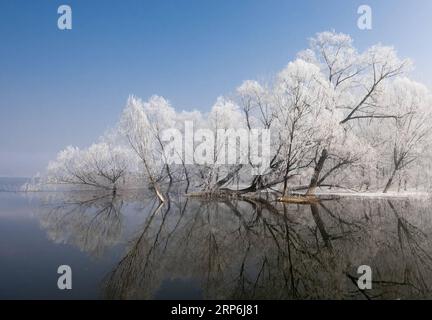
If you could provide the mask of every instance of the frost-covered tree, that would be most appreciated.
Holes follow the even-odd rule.
[[[157,110],[156,104],[164,103],[164,100],[156,98],[152,99],[148,104],[144,104],[141,99],[131,96],[128,100],[127,105],[123,112],[120,122],[119,127],[120,134],[124,136],[136,155],[141,159],[146,176],[159,199],[163,202],[165,199],[160,189],[157,179],[163,165],[161,160],[156,153],[158,142],[156,138],[159,127],[165,119],[162,117],[158,117],[157,112],[154,112],[151,123],[144,109],[152,111]]]
[[[47,172],[47,182],[57,184],[67,184],[100,188],[111,189],[115,193],[120,184],[124,184],[130,162],[130,154],[129,150],[123,147],[110,145],[104,142],[94,144],[87,149],[81,150],[76,147],[68,147],[59,153],[56,159],[49,164]]]
[[[394,48],[378,44],[359,52],[354,46],[352,38],[348,35],[332,31],[318,33],[312,38],[308,49],[299,53],[297,57],[266,83],[253,80],[244,81],[231,97],[219,97],[208,113],[176,111],[167,100],[159,96],[153,96],[147,101],[131,96],[128,100],[117,127],[99,143],[83,150],[70,147],[60,153],[56,161],[49,165],[47,178],[52,182],[115,189],[138,182],[142,176],[161,201],[165,201],[168,193],[178,186],[186,192],[191,188],[204,194],[233,195],[264,191],[286,196],[291,192],[305,190],[307,195],[312,195],[318,187],[336,187],[354,190],[380,190],[387,192],[398,177],[400,182],[426,185],[432,181],[430,169],[421,177],[406,179],[411,174],[420,172],[430,161],[429,147],[431,123],[431,92],[426,87],[407,78],[411,62],[398,56]],[[270,156],[268,168],[257,173],[250,154],[250,142],[245,135],[257,129],[270,130]],[[166,141],[166,131],[174,133],[174,141]],[[176,144],[181,148],[170,148]],[[188,134],[193,137],[186,141]]]
[[[310,49],[299,54],[319,66],[335,89],[336,93],[336,106],[344,112],[340,121],[341,125],[356,119],[379,119],[392,118],[393,114],[387,114],[376,102],[376,97],[387,81],[409,70],[411,63],[409,59],[400,59],[392,46],[374,45],[361,54],[353,47],[353,41],[349,35],[333,32],[321,32],[310,40]]]
[[[397,173],[404,169],[408,169],[410,165],[414,165],[423,152],[430,146],[432,115],[429,108],[432,104],[432,95],[425,86],[406,78],[398,78],[385,90],[385,105],[387,109],[393,110],[396,116],[393,121],[387,123],[383,134],[386,136],[386,152],[385,156],[390,159],[391,171],[383,192],[386,193],[391,187]],[[423,170],[417,167],[417,170]]]
[[[205,152],[209,152],[208,158],[212,158],[210,164],[199,166],[199,175],[205,178],[203,182],[203,186],[205,190],[217,189],[228,183],[232,182],[236,177],[243,165],[239,159],[243,157],[247,156],[248,140],[248,136],[242,135],[242,131],[238,131],[238,129],[246,129],[246,122],[243,115],[240,110],[239,106],[232,101],[223,97],[219,97],[209,113],[206,123],[206,127],[213,133],[212,142],[213,140],[213,150],[206,148]],[[201,139],[207,139],[211,137],[197,136],[202,143],[206,143]],[[202,152],[198,149],[197,154]]]

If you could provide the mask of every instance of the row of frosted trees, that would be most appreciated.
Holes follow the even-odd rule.
[[[209,113],[177,111],[162,97],[154,96],[145,102],[133,96],[129,98],[118,125],[102,137],[99,142],[83,150],[69,147],[59,153],[58,157],[49,164],[43,183],[53,185],[61,184],[111,189],[148,187],[163,201],[171,188],[182,188],[183,192],[199,191],[214,194],[271,191],[284,196],[295,191],[313,193],[316,187],[339,188],[356,191],[386,191],[426,190],[430,188],[431,93],[425,86],[408,78],[411,65],[409,60],[400,59],[392,47],[375,45],[362,52],[357,51],[350,36],[333,32],[321,32],[311,39],[309,48],[301,53],[272,79],[266,82],[248,80],[243,82],[231,97],[219,97]],[[270,129],[270,156],[268,169],[258,174],[251,174],[254,163],[219,164],[218,157],[225,156],[225,142],[217,140],[211,152],[214,163],[196,164],[184,154],[178,155],[181,161],[173,165],[167,158],[167,142],[163,138],[164,131],[174,128],[185,134],[185,121],[193,122],[194,130],[209,128],[217,135],[217,129]],[[195,144],[206,144],[204,137],[195,137]]]

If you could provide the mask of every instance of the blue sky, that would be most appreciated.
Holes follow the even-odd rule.
[[[430,39],[432,28],[432,0],[339,1],[235,0],[188,0],[120,1],[78,0],[47,1],[0,0],[0,176],[29,176],[44,169],[48,161],[67,145],[87,146],[116,123],[129,94],[134,94],[146,99],[153,94],[163,95],[179,110],[208,110],[219,95],[229,95],[243,80],[268,78],[292,60],[297,52],[307,47],[307,40],[317,32],[332,29],[349,34],[354,38],[356,46],[361,49],[378,42],[395,46],[402,57],[411,57],[417,66],[413,77],[432,86],[432,45]],[[373,29],[368,32],[357,29],[357,7],[362,4],[371,5],[373,12]],[[57,8],[62,4],[71,5],[73,15],[73,30],[61,31],[57,28]]]

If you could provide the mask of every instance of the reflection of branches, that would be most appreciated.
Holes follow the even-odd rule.
[[[330,249],[331,251],[332,247],[330,240],[330,236],[327,232],[325,228],[325,226],[319,214],[318,206],[315,204],[311,204],[310,206],[312,215],[324,242],[326,247]]]
[[[422,291],[427,292],[429,291],[429,287],[424,277],[423,272],[424,268],[431,270],[432,257],[421,245],[419,242],[425,238],[425,234],[417,227],[410,223],[404,218],[399,215],[394,204],[388,199],[388,203],[397,220],[397,231],[400,248],[407,263],[404,276],[406,282],[410,281],[409,277],[417,277],[417,279],[410,280],[419,283]],[[411,270],[414,266],[415,270]],[[415,286],[411,283],[414,288]]]
[[[151,255],[157,242],[157,238],[152,244],[146,237],[152,222],[163,206],[162,201],[149,216],[146,221],[142,232],[130,248],[128,252],[118,264],[109,277],[108,283],[106,291],[109,298],[128,298],[130,293],[136,294],[136,290],[140,288],[146,288],[150,289],[152,284],[156,279],[152,278],[153,269],[151,263]],[[166,216],[167,211],[166,209],[164,216]]]
[[[136,209],[144,219],[123,257],[105,280],[106,296],[110,298],[152,298],[166,279],[180,278],[200,283],[205,298],[261,299],[266,298],[289,299],[320,298],[366,298],[364,291],[352,291],[357,279],[353,271],[361,264],[370,264],[374,267],[373,290],[366,293],[368,299],[420,296],[426,297],[430,294],[428,285],[432,278],[430,249],[426,231],[399,214],[396,203],[389,202],[386,210],[384,201],[366,201],[343,199],[310,206],[277,203],[258,198],[245,201],[202,201],[180,197],[161,204],[155,200],[141,204]],[[121,211],[125,203],[132,202],[119,195],[100,195],[71,197],[44,213],[42,222],[55,240],[71,242],[93,253],[117,242],[121,229]],[[398,228],[391,228],[395,216]],[[411,219],[417,212],[414,206]],[[408,209],[413,204],[406,204]]]
[[[54,206],[46,206],[42,207],[41,218],[41,224],[45,228],[52,239],[57,242],[71,243],[88,252],[95,256],[100,256],[106,248],[118,242],[120,238],[122,227],[121,210],[123,206],[123,200],[113,194],[91,195],[78,193],[72,198],[68,198],[62,199],[61,203]]]

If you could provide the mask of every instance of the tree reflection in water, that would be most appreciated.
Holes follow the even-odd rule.
[[[42,211],[40,215],[42,227],[46,229],[49,237],[54,241],[58,243],[69,243],[78,247],[94,256],[99,257],[103,254],[106,249],[116,244],[119,240],[121,235],[122,221],[122,217],[121,210],[124,203],[122,199],[111,194],[104,194],[94,193],[88,194],[80,193],[62,194],[58,194],[50,195],[49,199],[44,199],[46,204],[42,206]]]
[[[105,279],[104,290],[106,298],[135,299],[152,299],[164,280],[175,279],[192,279],[200,284],[204,298],[219,299],[231,298],[236,299],[365,299],[431,298],[432,273],[431,220],[428,209],[428,201],[399,200],[341,199],[310,205],[281,204],[260,199],[243,201],[203,201],[174,196],[164,205],[138,194],[132,196],[81,194],[74,197],[69,196],[56,206],[44,206],[41,215],[42,225],[54,241],[71,243],[95,256],[101,256],[105,250],[117,243],[125,226],[122,221],[124,206],[132,206],[143,218],[143,222],[138,225],[123,257]],[[373,290],[360,291],[356,286],[358,265],[371,265],[373,272]],[[56,202],[49,199],[47,203]]]

